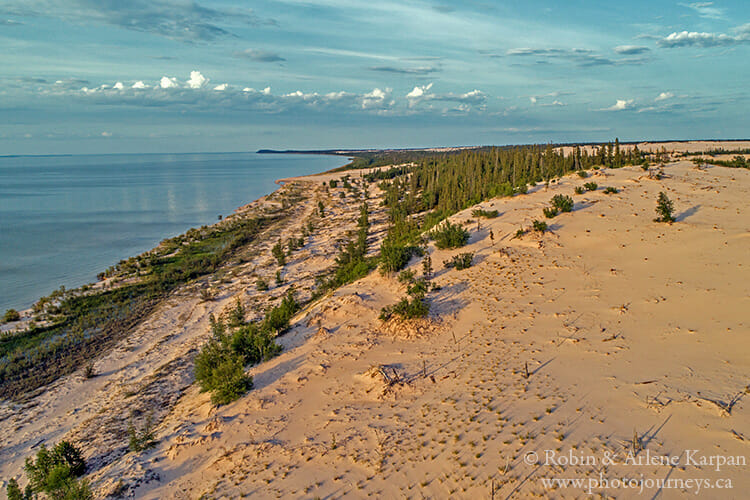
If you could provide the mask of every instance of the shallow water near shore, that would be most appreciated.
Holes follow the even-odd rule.
[[[223,154],[172,154],[11,157],[0,158],[0,312],[12,307],[19,309],[28,307],[37,299],[64,285],[70,289],[96,280],[96,274],[123,259],[153,248],[162,240],[182,233],[190,228],[213,223],[238,207],[273,191],[276,179],[319,172],[343,165],[347,159],[329,156],[289,155],[261,155],[253,153],[227,153]]]

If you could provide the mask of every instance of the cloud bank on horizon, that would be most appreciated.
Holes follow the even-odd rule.
[[[0,86],[0,154],[142,151],[207,151],[248,150],[260,147],[387,147],[581,141],[686,138],[741,138],[747,135],[748,88],[750,44],[750,5],[743,1],[678,3],[662,1],[596,2],[583,9],[547,0],[482,5],[474,2],[330,0],[258,1],[250,8],[237,0],[135,0],[128,2],[91,2],[87,0],[8,0],[0,5],[0,35],[4,44]]]

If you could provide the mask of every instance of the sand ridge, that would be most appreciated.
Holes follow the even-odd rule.
[[[689,160],[668,163],[664,180],[651,179],[638,167],[600,170],[585,180],[572,176],[530,189],[526,195],[487,201],[479,206],[500,211],[497,219],[475,221],[470,208],[450,218],[471,230],[469,246],[455,251],[429,247],[439,291],[430,292],[431,318],[415,324],[383,324],[378,318],[380,308],[398,300],[405,291],[393,276],[370,275],[311,305],[295,317],[293,329],[279,340],[286,347],[279,357],[250,369],[256,388],[235,403],[217,408],[190,382],[189,371],[176,369],[207,336],[207,311],[229,304],[251,279],[238,272],[219,302],[203,303],[186,293],[164,307],[173,312],[156,314],[130,340],[133,351],[119,350],[101,361],[101,369],[123,374],[84,381],[69,376],[29,410],[48,427],[47,440],[67,435],[84,441],[88,458],[115,445],[82,424],[84,413],[100,426],[108,416],[121,421],[129,406],[122,392],[100,406],[91,402],[111,384],[141,383],[135,394],[175,395],[159,418],[156,447],[139,454],[125,453],[103,464],[90,476],[99,496],[117,491],[140,498],[450,498],[523,498],[635,497],[633,490],[547,486],[543,478],[732,479],[734,489],[722,491],[722,498],[741,498],[750,484],[747,467],[696,465],[687,458],[692,449],[700,456],[746,456],[750,432],[747,394],[750,377],[747,308],[750,304],[750,273],[746,259],[750,232],[750,171],[693,165]],[[514,238],[517,228],[529,226],[556,193],[571,194],[576,202],[574,211],[549,220],[551,231]],[[2,473],[18,471],[19,461],[33,443],[13,437],[38,432],[37,424],[5,416],[3,438],[15,442]],[[335,255],[335,238],[327,237],[290,265],[290,280],[319,254],[321,267]],[[632,451],[679,458],[677,465],[601,463],[606,453],[623,459]],[[327,231],[355,218],[356,203],[339,200],[333,188],[326,202],[335,206]],[[662,190],[676,203],[676,224],[653,223],[656,196]],[[465,250],[475,252],[474,266],[464,271],[443,269],[442,261]],[[543,461],[548,455],[594,457],[597,464],[560,465]],[[693,489],[666,488],[647,490],[648,497],[681,498]],[[590,180],[599,183],[598,190],[573,196],[573,188]],[[320,197],[327,177],[305,178]],[[77,394],[87,407],[73,411],[64,405]],[[375,240],[385,224],[375,202]],[[703,488],[698,497],[716,498],[715,491]],[[618,194],[603,194],[604,185],[618,188]],[[151,348],[160,362],[147,362]],[[166,372],[173,377],[140,378]],[[158,390],[166,382],[179,389]],[[410,266],[419,273],[418,258]]]

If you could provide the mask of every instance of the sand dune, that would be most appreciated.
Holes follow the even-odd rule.
[[[256,388],[237,402],[216,409],[191,381],[192,354],[208,335],[207,317],[239,297],[258,308],[267,300],[253,288],[255,275],[273,272],[267,249],[227,275],[217,302],[199,302],[195,289],[176,296],[117,349],[97,362],[98,378],[66,377],[25,407],[5,405],[0,416],[2,476],[16,475],[38,441],[67,437],[81,444],[96,470],[89,476],[99,497],[118,492],[140,498],[490,498],[583,498],[591,496],[680,498],[698,492],[701,498],[743,498],[750,485],[747,464],[704,464],[700,461],[747,457],[750,437],[750,328],[747,311],[750,306],[750,171],[717,167],[698,168],[684,160],[666,165],[664,180],[653,180],[637,167],[598,171],[585,181],[574,175],[530,190],[528,194],[484,202],[480,206],[499,210],[499,218],[475,222],[469,209],[451,218],[472,230],[468,247],[454,251],[429,248],[440,290],[430,293],[431,318],[414,323],[380,322],[379,310],[405,294],[395,277],[374,273],[325,297],[297,315],[292,330],[280,339],[285,348],[279,357],[250,369]],[[332,264],[336,239],[354,226],[357,201],[324,194],[321,183],[337,173],[290,180],[286,186],[303,184],[313,195],[299,207],[298,225],[324,196],[332,215],[285,272],[300,291],[311,285],[314,273]],[[528,227],[556,193],[573,195],[573,188],[593,179],[600,189],[575,196],[575,210],[549,220],[551,232],[513,237],[519,227]],[[134,410],[139,419],[150,413],[158,422],[156,447],[139,454],[128,453],[123,429]],[[653,222],[656,196],[664,190],[675,203],[677,222],[670,225]],[[465,250],[475,252],[474,267],[461,271],[443,269],[442,261]],[[642,493],[612,483],[623,478],[647,481]],[[547,479],[585,478],[585,486],[547,485]],[[384,215],[373,200],[374,232],[383,227]],[[718,495],[715,486],[726,479],[732,484]],[[296,231],[295,224],[275,229],[284,235]],[[603,194],[604,185],[618,188],[618,194]],[[589,482],[607,478],[609,487]],[[631,452],[638,463],[624,462]]]

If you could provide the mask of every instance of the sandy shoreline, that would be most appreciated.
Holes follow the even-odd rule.
[[[525,195],[489,200],[478,206],[499,211],[499,217],[476,223],[469,208],[450,218],[472,230],[468,247],[458,250],[429,249],[441,290],[431,293],[431,319],[415,324],[382,324],[379,311],[405,293],[395,278],[374,273],[310,305],[294,318],[292,331],[279,339],[285,348],[279,357],[251,368],[256,388],[237,402],[216,409],[192,382],[192,357],[208,335],[208,318],[240,298],[255,315],[294,285],[304,299],[318,274],[333,265],[340,241],[354,227],[359,200],[323,185],[331,179],[362,172],[336,172],[276,180],[280,189],[239,209],[240,214],[277,207],[294,189],[307,194],[290,215],[232,265],[207,281],[218,289],[217,301],[201,302],[196,285],[178,290],[122,344],[96,362],[97,377],[86,381],[79,373],[63,378],[26,405],[0,404],[0,479],[19,475],[23,459],[42,441],[75,440],[96,469],[89,475],[99,498],[114,492],[123,480],[127,494],[139,498],[235,498],[246,496],[289,498],[359,498],[372,497],[485,498],[493,488],[498,498],[578,498],[593,495],[621,498],[638,496],[625,489],[549,486],[544,479],[613,477],[682,481],[682,487],[646,488],[648,497],[679,498],[696,492],[685,480],[733,481],[724,498],[740,498],[750,484],[746,466],[701,463],[700,458],[746,456],[750,429],[750,338],[747,245],[750,240],[750,171],[718,167],[699,168],[683,159],[666,163],[664,180],[651,179],[639,168],[601,169],[584,180],[570,174],[547,187],[540,183]],[[285,283],[261,294],[253,285],[259,275],[271,281],[276,268],[268,250],[279,238],[294,235],[315,210],[321,200],[329,213],[306,246],[284,268]],[[575,210],[550,220],[551,232],[514,238],[516,230],[538,218],[554,193],[572,194],[575,186],[594,181],[599,189],[575,196]],[[155,414],[158,446],[143,453],[128,453],[124,427],[132,413]],[[675,201],[677,222],[671,225],[653,223],[656,195],[663,190]],[[385,214],[373,189],[370,248],[375,248],[386,226]],[[443,269],[441,262],[464,250],[475,253],[474,266],[464,271]],[[669,459],[674,462],[625,462],[629,449]],[[396,384],[383,378],[382,366],[400,375]],[[584,457],[585,463],[560,463],[560,457]],[[708,485],[697,497],[716,498]],[[605,185],[618,188],[617,194],[603,194]],[[605,467],[602,459],[614,455],[619,459]]]

